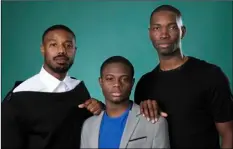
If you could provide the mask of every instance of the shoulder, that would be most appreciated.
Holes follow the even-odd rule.
[[[140,106],[138,104],[134,103],[133,104],[133,110],[131,111],[135,112],[136,116],[138,113],[140,118],[141,123],[143,123],[143,125],[147,127],[147,126],[150,127],[154,127],[152,128],[159,127],[161,125],[167,125],[167,120],[163,117],[161,115],[156,123],[153,123],[149,121],[143,116],[142,115],[141,113],[140,115]]]
[[[39,84],[37,83],[41,83],[39,77],[39,75],[37,74],[28,79],[24,81],[16,87],[13,91],[14,92],[24,91],[28,91],[32,90],[38,86]]]
[[[140,119],[142,122],[144,126],[144,127],[148,128],[152,130],[152,129],[157,130],[158,130],[162,127],[168,127],[167,120],[163,117],[161,116],[159,117],[157,122],[155,123],[150,122],[152,121],[147,121],[147,119],[141,115],[140,114]]]
[[[191,61],[192,64],[196,66],[199,70],[205,70],[206,72],[210,72],[219,71],[217,72],[221,71],[221,68],[215,64],[208,62],[209,61],[199,59],[194,57],[190,57]]]
[[[104,112],[103,111],[98,115],[94,115],[90,117],[84,121],[83,127],[88,127],[89,128],[97,121],[98,121],[99,118],[101,118]]]
[[[78,79],[72,76],[66,76],[65,81],[67,78],[67,81],[74,81],[81,82],[83,80],[78,80]]]
[[[155,68],[151,71],[146,73],[143,75],[142,76],[140,79],[149,79],[155,75],[157,70],[157,67]]]
[[[99,116],[100,115],[94,115],[85,120],[84,124],[87,124],[85,125],[90,124],[96,121]]]
[[[218,65],[208,62],[207,61],[192,57],[191,56],[192,63],[195,67],[196,73],[198,70],[201,75],[202,73],[204,77],[208,80],[215,81],[219,79],[226,79],[226,76],[223,71]]]
[[[151,83],[151,80],[154,79],[157,71],[158,66],[157,66],[151,71],[146,73],[140,77],[137,85],[141,86],[142,85],[146,84]]]
[[[84,121],[82,128],[82,135],[91,135],[91,133],[95,130],[92,130],[96,128],[95,124],[96,125],[97,123],[97,125],[99,124],[100,125],[101,120],[99,123],[97,122],[100,117],[101,114],[102,116],[103,112],[102,111],[100,115],[96,115],[90,117]]]
[[[76,79],[75,77],[67,76],[64,80],[64,81],[69,87],[74,88],[78,85],[84,85],[85,86],[84,82],[81,80]]]

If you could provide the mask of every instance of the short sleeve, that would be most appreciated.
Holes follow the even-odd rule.
[[[211,113],[216,123],[217,122],[225,122],[233,120],[233,100],[229,82],[226,76],[219,67],[216,67],[212,73],[210,75],[211,80],[210,84],[210,88],[208,96]]]

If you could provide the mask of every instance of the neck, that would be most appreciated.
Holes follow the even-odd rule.
[[[186,62],[188,58],[183,55],[181,51],[182,50],[175,50],[177,51],[170,55],[159,55],[160,67],[161,70],[166,71],[172,70],[177,68],[182,65]]]
[[[118,117],[122,115],[128,108],[130,103],[129,99],[124,101],[123,102],[118,104],[110,102],[106,100],[106,111],[109,117]]]
[[[56,78],[61,81],[65,78],[67,72],[63,73],[56,73],[50,69],[47,65],[44,65],[43,68],[50,74]]]

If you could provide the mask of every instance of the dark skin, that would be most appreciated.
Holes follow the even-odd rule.
[[[103,94],[105,98],[106,106],[106,110],[107,114],[111,117],[117,117],[121,115],[129,106],[129,98],[134,83],[134,79],[132,76],[130,68],[124,64],[120,63],[109,63],[111,64],[107,64],[103,70],[102,75],[99,79],[99,82],[102,89]]]
[[[180,66],[186,62],[188,58],[183,55],[182,56],[181,46],[180,48],[181,43],[180,43],[182,38],[184,37],[186,30],[185,26],[183,26],[181,18],[177,18],[176,14],[172,12],[168,11],[161,11],[154,14],[153,15],[151,19],[149,31],[150,38],[154,47],[157,51],[159,57],[160,63],[160,69],[164,71],[171,70],[176,68]],[[141,101],[140,107],[141,105],[141,111],[147,118],[147,119],[152,121],[152,123],[156,122],[158,119],[159,115],[166,117],[168,116],[167,113],[161,111],[158,106],[156,101],[154,100],[146,100],[142,102]]]
[[[151,21],[149,30],[150,38],[154,47],[156,48],[159,57],[160,63],[160,69],[164,71],[175,69],[183,64],[189,59],[182,54],[181,45],[181,39],[184,37],[186,30],[185,26],[183,26],[181,18],[177,16],[174,12],[168,11],[159,11],[154,14]],[[221,148],[233,148],[233,120],[228,122],[219,123],[215,122],[217,130],[222,139],[222,143]],[[156,101],[148,99],[148,100],[141,102],[140,106],[142,112],[147,118],[151,120],[155,120],[161,115],[165,117],[169,115],[160,111]]]
[[[49,32],[46,34],[43,42],[41,46],[41,52],[44,57],[44,64],[43,66],[45,70],[57,79],[62,81],[65,77],[68,71],[72,65],[73,64],[76,52],[75,40],[72,34],[66,31],[61,29],[57,29]],[[102,103],[97,100],[93,98],[91,98],[84,103],[80,105],[79,104],[79,108],[86,108],[91,112],[96,115],[100,114],[102,110]]]

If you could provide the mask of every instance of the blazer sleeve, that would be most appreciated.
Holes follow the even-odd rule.
[[[166,119],[162,117],[161,116],[156,124],[157,126],[155,127],[153,143],[152,148],[170,148],[169,134],[168,129],[168,125]]]
[[[90,147],[88,145],[88,139],[87,141],[88,137],[88,129],[87,131],[88,127],[88,123],[87,120],[88,122],[88,118],[84,123],[82,127],[81,136],[81,140],[80,147],[81,149]]]

